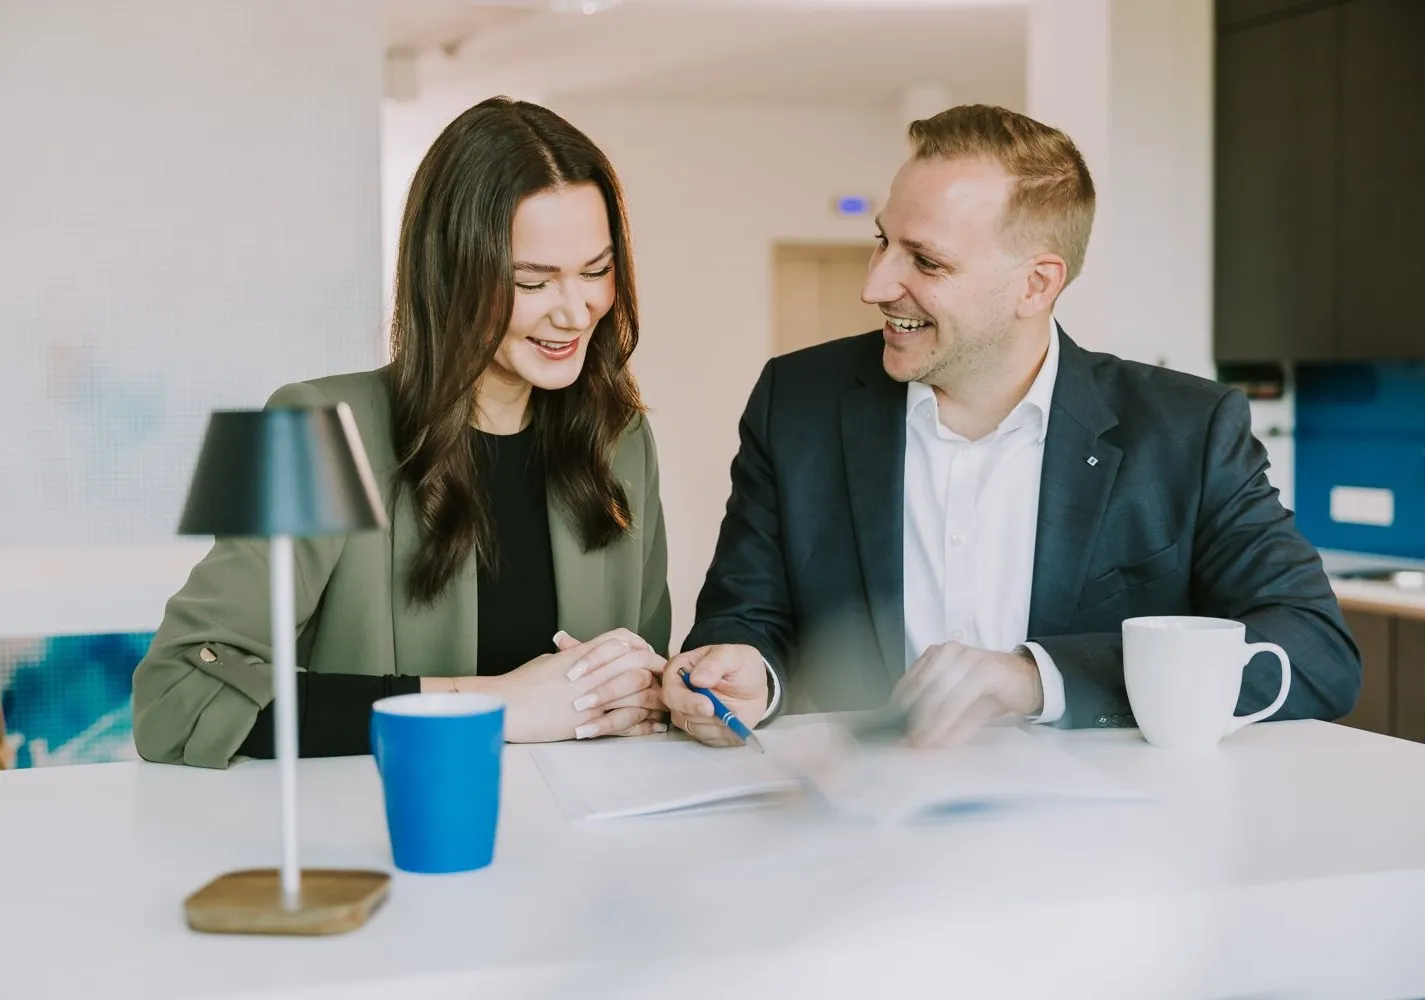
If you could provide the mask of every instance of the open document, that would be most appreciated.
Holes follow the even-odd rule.
[[[856,745],[832,724],[821,723],[759,732],[767,754],[746,747],[709,748],[687,739],[548,745],[535,751],[537,763],[556,800],[571,821],[647,816],[798,794],[823,802],[840,812],[886,822],[907,822],[989,807],[1061,800],[1134,800],[1145,796],[1103,771],[1014,727],[993,727],[982,732],[967,746],[942,751]]]

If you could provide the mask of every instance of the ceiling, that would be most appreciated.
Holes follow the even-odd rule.
[[[415,50],[446,45],[456,45],[462,40],[480,33],[492,31],[516,21],[540,15],[546,11],[548,4],[473,3],[468,0],[384,0],[382,12],[387,48],[398,50]]]
[[[593,15],[551,12],[549,0],[509,0],[499,3],[473,3],[466,0],[384,0],[388,51],[418,63],[421,89],[469,84],[524,95],[723,102],[770,102],[882,107],[916,86],[942,86],[960,101],[991,100],[1011,102],[1024,91],[1026,11],[1023,3],[1001,0],[956,3],[938,0],[628,0]]]

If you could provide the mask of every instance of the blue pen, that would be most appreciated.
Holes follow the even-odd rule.
[[[709,699],[713,706],[717,718],[747,744],[754,748],[760,753],[765,753],[765,749],[754,733],[733,713],[720,700],[711,690],[696,686],[692,682],[687,670],[680,670],[680,674],[686,687],[695,692]]]

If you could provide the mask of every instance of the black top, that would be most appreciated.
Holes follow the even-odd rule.
[[[495,571],[477,570],[478,658],[474,673],[485,676],[507,673],[539,655],[554,651],[553,636],[557,629],[557,608],[544,467],[535,449],[532,429],[514,435],[498,436],[472,431],[472,447],[482,470],[498,548]],[[400,675],[376,676],[302,673],[297,676],[299,751],[303,757],[369,754],[369,723],[372,703],[382,697],[420,691],[420,677]],[[237,753],[267,759],[275,754],[272,703],[258,713],[256,722]]]

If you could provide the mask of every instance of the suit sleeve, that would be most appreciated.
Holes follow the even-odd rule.
[[[665,521],[661,503],[659,467],[655,440],[650,426],[645,418],[641,430],[645,451],[646,484],[643,501],[642,550],[643,559],[638,633],[661,655],[667,655],[671,639],[671,599],[667,576],[667,547]]]
[[[150,761],[226,768],[254,726],[259,712],[273,700],[267,542],[254,539],[218,539],[208,554],[195,566],[183,588],[170,599],[153,642],[133,675],[134,740],[140,756]],[[293,540],[294,562],[295,621],[299,633],[315,610],[341,552],[344,535]],[[315,387],[295,383],[276,392],[268,407],[322,405],[326,401]]]
[[[777,687],[787,689],[786,669],[794,622],[781,545],[779,499],[770,448],[768,431],[774,384],[775,360],[765,366],[751,394],[739,426],[740,447],[731,467],[731,491],[712,561],[697,603],[695,624],[684,643],[685,650],[716,644],[744,644],[757,649],[773,672]]]
[[[1191,613],[1243,621],[1249,642],[1273,642],[1283,647],[1292,663],[1291,691],[1273,719],[1337,719],[1351,712],[1359,693],[1362,675],[1360,658],[1316,551],[1297,530],[1293,515],[1283,508],[1265,473],[1268,465],[1265,449],[1251,433],[1250,412],[1245,396],[1234,390],[1221,399],[1209,424],[1202,474],[1203,494],[1192,543]],[[1065,682],[1065,713],[1057,724],[1065,728],[1134,725],[1123,679],[1121,633],[1104,633],[1073,636],[1034,637],[1061,671]],[[1264,708],[1277,696],[1280,672],[1274,657],[1256,656],[1245,672],[1237,714]]]

